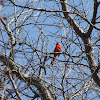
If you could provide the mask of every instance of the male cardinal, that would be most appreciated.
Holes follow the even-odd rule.
[[[61,52],[61,47],[60,42],[59,44],[57,41],[56,46],[54,50],[54,52]],[[52,66],[53,64],[53,63],[57,55],[59,56],[61,54],[54,54],[54,56],[51,62]]]

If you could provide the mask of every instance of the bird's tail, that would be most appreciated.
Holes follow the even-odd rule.
[[[51,65],[53,65],[55,58],[54,56],[51,62]]]

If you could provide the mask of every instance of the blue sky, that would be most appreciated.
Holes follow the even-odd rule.
[[[76,43],[78,43],[78,41],[74,32],[72,31],[71,30],[70,26],[66,20],[61,18],[64,15],[61,13],[57,13],[60,15],[58,16],[52,12],[46,12],[48,13],[37,11],[33,11],[35,12],[29,12],[21,15],[18,19],[19,22],[18,22],[17,26],[24,22],[20,21],[24,19],[24,18],[28,18],[32,13],[31,19],[30,17],[24,24],[25,26],[21,27],[24,29],[20,29],[18,33],[18,35],[22,42],[25,42],[26,37],[27,39],[27,43],[29,43],[35,47],[36,47],[37,43],[36,43],[38,38],[40,34],[40,29],[41,29],[43,33],[40,39],[39,45],[38,46],[38,50],[41,50],[41,44],[43,41],[44,39],[44,45],[46,45],[44,49],[44,52],[53,52],[56,42],[60,42],[62,46],[62,49],[63,53],[67,48],[67,53],[68,51],[71,55],[71,53],[74,55],[78,55],[79,52],[80,54],[80,49],[79,45],[72,44],[71,43],[70,39],[75,40]],[[40,2],[35,0],[33,7],[31,2],[31,5],[29,2],[28,6],[35,8],[41,8],[51,10],[61,10],[61,5],[60,5],[58,0],[56,1],[58,2],[50,1],[42,1]],[[1,8],[0,15],[8,16],[7,22],[11,21],[11,19],[15,16],[14,13],[14,7],[8,2],[5,4],[9,6],[3,7]],[[91,21],[93,6],[93,0],[89,0],[89,4],[84,0],[84,9],[86,9],[89,16],[87,18]],[[23,55],[24,58],[24,54],[20,55],[20,53],[19,52],[16,56],[16,61],[21,64],[27,64],[27,60],[23,58],[23,60],[20,60]],[[75,6],[78,5],[80,6],[76,7],[78,10],[78,11],[82,12],[84,10],[80,8],[83,6],[79,4],[81,0],[76,0],[74,3],[74,0],[70,1],[71,1],[67,3],[72,4]],[[85,29],[83,27],[89,28],[88,27],[90,26],[85,22],[79,23],[78,17],[75,16],[75,15],[71,15],[78,21],[76,22],[81,25],[79,26],[83,28],[81,29]],[[73,78],[75,73],[75,77],[79,77],[79,80],[82,76],[84,78],[79,72],[77,76],[75,70],[72,70],[71,74],[68,75],[68,79],[72,75]],[[18,0],[16,0],[16,4],[23,6],[27,4],[26,3],[28,0],[21,0],[21,2]],[[58,67],[53,67],[52,70],[54,70],[55,76],[57,78],[59,78],[59,75],[57,72],[57,68],[60,74],[60,71]],[[59,55],[61,56],[56,58],[59,60],[63,60],[62,61],[66,59],[67,61],[68,57],[69,56]],[[29,9],[19,10],[22,8],[16,7],[17,15],[23,11],[27,11]],[[33,52],[32,49],[27,46],[23,48],[25,49],[25,51],[29,52]],[[15,26],[14,21],[9,25],[11,25],[10,29],[13,30]],[[74,68],[78,71],[83,71],[81,70],[80,70],[80,66],[74,66]],[[86,66],[85,68],[86,70],[85,70],[89,75],[91,74],[89,69]],[[97,37],[99,34],[100,33],[95,34],[96,33],[94,29],[93,33],[94,32],[93,36]],[[27,54],[29,58],[27,59],[31,59],[32,55],[32,53],[29,53]],[[5,37],[5,41],[7,39],[8,42],[9,37],[4,32],[6,39]],[[16,46],[16,49],[21,50],[22,48],[23,47]],[[52,73],[51,68],[50,70],[47,66],[47,72],[48,72]],[[25,25],[28,24],[29,23],[35,23],[38,25],[30,24],[32,25]],[[82,62],[84,62],[84,64],[88,64],[87,63],[83,58]],[[51,60],[52,59],[49,59],[46,64],[49,64]],[[71,45],[69,50],[67,47],[70,43]],[[74,61],[78,61],[79,60],[78,58],[76,59],[75,57]],[[74,80],[73,79],[72,83],[78,82]],[[63,38],[68,37],[68,39],[62,39],[63,36]],[[79,37],[79,39],[82,44],[82,41]],[[15,29],[14,31],[14,35],[16,33]],[[8,51],[10,50],[7,50],[7,54],[9,55]],[[69,72],[70,68],[66,71]],[[82,47],[84,51],[84,46],[82,46]],[[62,70],[64,64],[62,64]],[[58,62],[54,65],[56,66]],[[81,69],[84,69],[84,68],[83,66]],[[60,84],[56,84],[59,86],[60,86]],[[71,9],[70,5],[69,8],[70,9]],[[37,59],[38,59],[37,55],[36,58]],[[56,80],[55,85],[57,82]],[[80,82],[79,87],[81,84]],[[82,13],[83,15],[85,14],[83,13]],[[97,25],[98,27],[100,26],[98,25]],[[59,25],[60,27],[60,28],[58,27]],[[84,53],[83,56],[85,56]],[[72,67],[73,67],[73,66],[69,65]],[[39,66],[35,67],[38,68],[38,67]],[[60,76],[61,78],[62,76],[62,75]],[[63,83],[66,84],[66,83],[67,82]],[[93,42],[95,41],[94,39]],[[75,91],[77,90],[72,90]],[[88,11],[89,9],[89,13]],[[33,65],[35,65],[34,63]],[[90,96],[92,96],[91,94]],[[31,1],[33,0],[30,0]],[[17,30],[18,32],[18,29]],[[19,43],[19,40],[18,41]],[[70,86],[69,87],[70,89]],[[77,87],[78,89],[78,86]]]

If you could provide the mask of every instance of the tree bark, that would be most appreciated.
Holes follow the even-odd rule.
[[[90,27],[87,33],[84,33],[84,32],[75,21],[72,17],[70,13],[63,12],[63,13],[66,19],[71,26],[74,30],[76,33],[76,34],[80,36],[84,43],[85,48],[85,52],[88,59],[89,68],[91,69],[92,77],[96,84],[100,87],[100,76],[99,78],[98,74],[99,76],[98,71],[99,70],[95,60],[94,55],[92,51],[92,45],[91,41],[90,34],[92,34],[93,26],[90,25]],[[98,5],[97,0],[94,0],[94,10],[93,17],[91,22],[94,26],[95,22],[95,21],[97,13]],[[62,8],[63,11],[65,11],[70,12],[68,11],[67,0],[60,0]]]
[[[18,78],[26,83],[28,83],[30,85],[34,85],[39,91],[40,96],[42,100],[55,100],[52,95],[48,90],[44,83],[43,83],[39,77],[34,77],[30,76],[30,77],[25,76],[25,73],[21,73],[19,68],[20,67],[16,66],[16,63],[15,65],[13,61],[2,54],[0,52],[0,61],[5,65],[8,67],[9,67],[9,68],[14,75],[16,75],[17,78],[18,76]]]

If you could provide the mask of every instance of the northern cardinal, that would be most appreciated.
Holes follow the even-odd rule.
[[[59,44],[57,41],[56,46],[54,50],[54,52],[61,52],[61,47],[60,42]],[[54,54],[54,56],[51,62],[52,66],[53,64],[53,63],[57,55],[59,56],[61,54]]]

